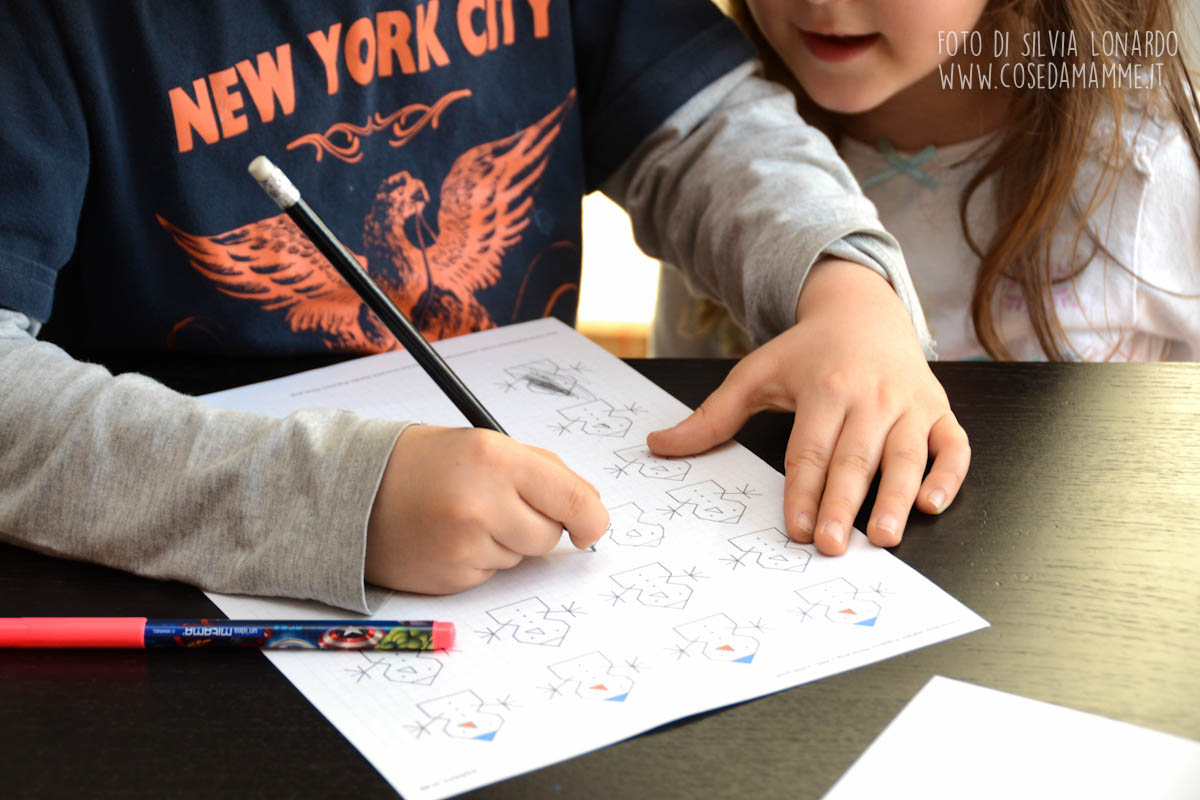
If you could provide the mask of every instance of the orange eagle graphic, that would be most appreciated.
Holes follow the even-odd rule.
[[[404,170],[388,177],[381,183],[363,223],[364,253],[355,255],[375,281],[429,339],[438,339],[496,326],[493,318],[474,295],[498,282],[503,255],[520,241],[533,207],[533,196],[576,93],[573,89],[563,102],[542,119],[511,136],[471,148],[456,159],[442,184],[436,234],[422,214],[431,197],[425,183]],[[159,215],[155,217],[187,254],[192,265],[227,295],[253,301],[268,311],[283,311],[292,331],[320,333],[331,351],[376,352],[400,347],[391,334],[287,216],[283,213],[223,233],[207,236],[184,232]]]

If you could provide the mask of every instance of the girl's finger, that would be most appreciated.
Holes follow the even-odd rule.
[[[803,543],[813,542],[822,494],[825,489],[829,465],[845,419],[843,410],[831,403],[820,403],[816,408],[804,408],[797,411],[785,454],[784,514],[788,535],[792,540]]]
[[[766,376],[760,364],[767,363],[760,357],[756,359],[753,354],[738,363],[718,388],[689,416],[671,428],[652,432],[646,442],[655,454],[666,456],[684,456],[704,452],[732,438],[752,415],[765,407],[757,401],[763,394],[763,387]]]
[[[883,452],[880,483],[866,532],[871,542],[877,546],[890,547],[899,543],[920,485],[927,461],[927,431],[909,414],[899,420],[888,435]]]
[[[819,550],[826,555],[839,555],[845,551],[855,518],[878,467],[884,440],[895,419],[851,411],[847,418],[832,455],[818,514],[814,542]]]
[[[925,513],[939,514],[953,501],[965,478],[970,464],[971,454],[968,437],[952,412],[948,412],[934,424],[929,435],[929,451],[934,457],[932,468],[924,480],[918,493],[917,507]]]

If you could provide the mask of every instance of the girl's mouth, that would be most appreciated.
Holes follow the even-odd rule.
[[[840,62],[848,60],[866,51],[882,37],[879,33],[860,35],[843,35],[820,34],[810,31],[801,31],[805,44],[813,55],[820,60],[830,62]]]

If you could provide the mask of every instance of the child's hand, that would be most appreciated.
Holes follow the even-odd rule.
[[[565,526],[575,547],[586,549],[605,533],[609,518],[595,487],[567,468],[555,454],[519,443],[499,433],[486,430],[413,425],[402,434],[389,457],[368,522],[365,580],[380,586],[421,593],[442,594],[465,590],[487,580],[496,570],[512,568],[526,556],[543,555],[557,545]]]
[[[828,258],[813,266],[799,298],[796,325],[746,356],[693,414],[672,428],[651,434],[647,443],[658,455],[681,456],[702,452],[732,437],[752,414],[762,410],[795,410],[796,416],[786,452],[784,515],[789,536],[797,542],[814,542],[821,552],[833,556],[844,552],[856,516],[882,458],[882,477],[866,533],[872,543],[883,547],[899,544],[914,498],[925,513],[939,513],[952,501],[966,474],[971,456],[966,435],[951,411],[944,391],[927,365],[906,310],[888,283],[874,272],[851,262]],[[935,456],[931,471],[921,482],[929,453]]]

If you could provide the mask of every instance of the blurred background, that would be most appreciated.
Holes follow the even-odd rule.
[[[642,253],[634,242],[629,218],[621,208],[598,191],[585,198],[583,205],[583,266],[577,324],[577,330],[619,357],[643,357],[647,355],[647,342],[657,294],[658,262]]]

